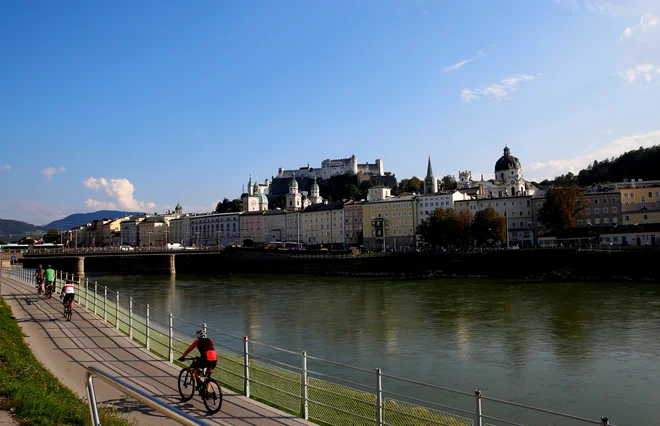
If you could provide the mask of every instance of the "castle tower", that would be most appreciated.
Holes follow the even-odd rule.
[[[427,173],[424,182],[424,194],[434,194],[438,192],[438,185],[436,180],[433,174],[430,156],[429,154],[427,169]]]
[[[250,196],[253,195],[253,191],[254,189],[252,184],[251,175],[250,176],[247,188],[248,192],[246,193]]]

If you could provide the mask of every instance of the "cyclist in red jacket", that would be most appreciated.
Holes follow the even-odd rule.
[[[196,333],[197,338],[186,350],[179,359],[179,361],[183,361],[186,356],[193,350],[197,348],[200,353],[201,358],[195,361],[191,364],[196,380],[197,386],[199,389],[202,385],[202,381],[200,377],[198,368],[207,368],[207,375],[210,375],[213,371],[217,364],[217,356],[212,339],[208,338],[205,330],[198,330]]]

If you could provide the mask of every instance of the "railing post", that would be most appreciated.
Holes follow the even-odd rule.
[[[94,314],[97,315],[97,283],[95,280],[94,285]]]
[[[118,318],[119,310],[120,294],[118,290],[116,293],[116,297],[115,316],[115,327],[118,331],[119,329],[119,316]]]
[[[308,388],[307,365],[307,358],[306,351],[302,351],[302,363],[301,388],[302,402],[301,406],[302,416],[304,420],[308,420]]]
[[[601,416],[602,425],[605,426],[606,426],[610,425],[609,420],[607,417],[603,416],[602,418]]]
[[[382,373],[380,368],[377,368],[376,371],[377,380],[376,387],[376,397],[377,419],[377,425],[382,426],[383,424],[383,415],[382,392]]]
[[[103,310],[103,318],[106,323],[107,321],[107,286],[104,286],[104,291]]]
[[[90,372],[86,372],[86,388],[89,405],[90,414],[91,420],[93,426],[101,426],[100,418],[99,417],[97,404],[93,382],[93,376]]]
[[[146,307],[145,329],[146,334],[145,337],[145,346],[148,351],[150,350],[150,342],[149,331],[150,327],[149,314],[149,304],[147,304]]]
[[[132,295],[129,299],[129,337],[132,341],[133,337],[133,304]]]
[[[88,278],[85,278],[85,308],[88,309],[88,305],[89,299],[88,295],[89,289],[89,283]]]
[[[482,392],[479,390],[475,390],[474,393],[475,393],[476,401],[476,419],[475,426],[483,426],[482,407],[482,400],[481,402]]]
[[[248,336],[244,336],[244,393],[246,397],[250,398],[250,392],[249,371],[249,363]]]
[[[172,313],[169,313],[169,333],[168,337],[169,361],[171,364],[173,361],[173,318]]]

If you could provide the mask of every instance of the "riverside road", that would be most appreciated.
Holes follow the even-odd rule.
[[[63,321],[59,299],[55,298],[48,300],[38,296],[31,285],[1,275],[1,295],[10,306],[17,321],[26,336],[25,340],[38,360],[43,364],[64,384],[80,396],[85,397],[85,366],[95,366],[182,410],[211,424],[232,425],[304,425],[309,423],[223,388],[224,399],[221,411],[209,417],[202,403],[196,395],[190,402],[182,403],[178,394],[177,383],[179,368],[155,356],[91,313],[83,309],[76,309],[71,322]],[[135,419],[141,425],[168,425],[177,423],[143,405],[122,396],[120,392],[98,380],[95,385],[98,403],[109,404],[129,413],[129,419]]]

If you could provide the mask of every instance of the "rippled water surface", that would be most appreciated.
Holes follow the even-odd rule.
[[[660,285],[645,283],[545,283],[474,280],[397,281],[393,280],[250,275],[218,276],[179,275],[175,278],[152,276],[113,276],[89,272],[89,277],[155,308],[198,323],[206,322],[211,326],[238,336],[249,335],[251,339],[372,370],[379,366],[386,373],[467,391],[481,389],[485,395],[527,403],[595,419],[606,414],[615,425],[660,425]],[[518,421],[537,422],[536,418],[517,413]],[[325,371],[346,376],[346,372],[326,367]],[[400,391],[408,388],[400,383],[391,385]],[[559,422],[542,424],[575,424]]]

